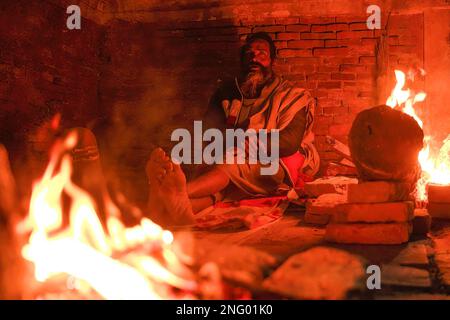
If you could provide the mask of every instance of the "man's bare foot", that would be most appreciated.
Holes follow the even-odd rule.
[[[167,226],[185,225],[194,223],[194,220],[191,203],[188,197],[186,183],[186,178],[180,166],[173,163],[161,148],[157,148],[152,153],[146,167],[146,173],[149,180],[150,188],[149,200],[148,205],[148,209],[152,219],[157,223]]]

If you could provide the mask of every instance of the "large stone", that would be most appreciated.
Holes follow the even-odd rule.
[[[423,146],[424,133],[414,118],[398,110],[395,110],[385,105],[381,105],[360,112],[356,117],[352,125],[349,135],[349,146],[352,158],[358,171],[359,175],[362,180],[372,181],[376,180],[399,181],[404,181],[414,185],[420,174],[420,167],[418,163],[418,155]]]
[[[371,203],[392,202],[412,200],[411,192],[413,191],[411,183],[402,183],[382,181],[375,181],[371,182],[364,182],[357,184],[352,184],[348,186],[348,203]]]
[[[305,183],[305,193],[310,197],[316,198],[324,194],[335,193],[345,194],[347,192],[347,188],[349,184],[354,184],[358,183],[358,179],[341,176],[334,177],[328,177],[316,179],[315,181]]]
[[[418,208],[414,210],[413,227],[413,234],[420,235],[425,235],[429,232],[431,228],[431,224],[432,220],[430,214],[429,214],[427,209],[420,209]]]
[[[314,214],[319,215],[329,215],[335,212],[337,206],[346,202],[346,196],[341,194],[333,193],[335,194],[326,194],[322,195],[316,199],[311,199],[307,201],[306,206],[306,213]]]
[[[429,202],[427,207],[428,211],[432,218],[446,219],[450,219],[450,203],[439,203]]]
[[[402,223],[356,223],[342,224],[332,223],[327,225],[325,239],[331,242],[350,244],[399,244],[407,242],[409,240],[409,236],[412,230],[412,225],[408,222],[404,222]]]
[[[277,265],[278,261],[271,255],[259,250],[245,246],[232,245],[224,243],[219,243],[215,241],[201,240],[197,240],[194,249],[195,262],[199,267],[208,263],[213,263],[217,265],[222,276],[226,279],[250,288],[259,286],[267,273]]]
[[[381,285],[396,286],[402,287],[421,288],[429,288],[432,286],[430,276],[428,271],[416,268],[394,265],[383,265],[381,268]]]
[[[405,248],[401,250],[395,258],[390,261],[390,265],[396,265],[407,266],[412,267],[425,268],[429,266],[428,252],[427,248],[424,244],[418,243],[410,243]]]
[[[429,202],[440,203],[450,203],[450,185],[446,185],[428,184],[427,189],[428,196],[428,200]]]
[[[336,211],[338,205],[346,202],[346,196],[342,194],[334,193],[329,194],[324,194],[320,196],[316,199],[311,199],[307,201],[306,206],[306,210],[304,218],[305,222],[307,223],[323,225],[327,224],[329,222],[330,218]]]
[[[406,222],[412,220],[413,216],[414,205],[413,202],[389,202],[385,203],[350,203],[339,205],[331,220],[336,223],[344,223],[365,222],[369,223],[392,222]]]
[[[362,288],[363,282],[362,280],[365,275],[362,261],[360,257],[337,249],[325,247],[316,247],[299,254],[292,256],[267,279],[264,281],[263,286],[266,290],[288,297],[296,299],[342,299],[346,298],[348,292],[353,289]]]

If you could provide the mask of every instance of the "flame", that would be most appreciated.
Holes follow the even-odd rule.
[[[426,188],[429,183],[448,185],[450,184],[450,135],[444,140],[440,149],[437,153],[433,153],[431,147],[432,137],[427,134],[424,138],[424,147],[419,153],[418,160],[422,170],[421,176],[416,185],[416,199],[420,201],[427,201],[427,192]],[[401,70],[395,70],[396,84],[385,104],[392,108],[401,107],[403,112],[414,118],[423,130],[424,124],[422,120],[417,114],[414,105],[419,102],[423,102],[426,98],[426,93],[421,91],[415,94],[409,89],[404,89],[406,82],[406,76]],[[411,69],[408,73],[408,78],[413,82],[415,73]],[[425,75],[425,71],[422,69],[418,70],[422,76]]]
[[[76,145],[77,139],[76,133],[72,132],[63,140],[58,141],[53,147],[48,165],[41,179],[34,184],[29,209],[29,215],[19,226],[19,232],[31,232],[28,243],[22,249],[22,256],[34,264],[36,281],[44,282],[54,276],[65,274],[87,285],[106,299],[158,299],[175,297],[167,287],[171,286],[187,292],[184,298],[193,298],[193,293],[197,288],[197,283],[188,276],[184,279],[176,274],[190,274],[187,269],[174,253],[171,247],[174,242],[174,235],[146,218],[142,218],[139,225],[129,228],[125,227],[117,214],[118,210],[113,204],[109,204],[113,213],[107,219],[105,232],[96,212],[93,198],[71,181],[72,161],[68,152]],[[63,214],[62,197],[65,193],[71,200],[69,215],[69,227],[63,227]],[[155,253],[156,258],[150,255],[149,251]]]

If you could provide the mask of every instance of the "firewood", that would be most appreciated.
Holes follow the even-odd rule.
[[[423,146],[424,133],[416,121],[407,114],[384,105],[382,105],[360,112],[356,117],[352,125],[349,136],[349,146],[352,158],[356,166],[361,179],[371,181],[376,180],[399,181],[415,184],[420,174],[420,167],[418,161],[418,155]]]

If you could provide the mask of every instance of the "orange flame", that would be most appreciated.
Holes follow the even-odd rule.
[[[418,160],[422,170],[422,174],[416,185],[416,199],[420,201],[427,201],[427,193],[426,188],[429,183],[433,183],[437,184],[446,185],[450,184],[450,135],[443,141],[443,145],[437,153],[437,155],[431,152],[431,146],[432,137],[428,135],[424,137],[424,148],[419,152]],[[402,107],[402,111],[415,119],[421,128],[425,125],[414,109],[414,104],[426,100],[426,93],[422,92],[415,94],[409,89],[404,89],[406,78],[405,74],[399,70],[395,70],[395,74],[397,82],[385,104],[393,108],[397,107]],[[409,78],[414,82],[414,73],[409,71]],[[421,74],[424,75],[425,71],[421,69]]]
[[[166,287],[171,286],[189,292],[182,298],[193,298],[193,293],[197,288],[197,283],[193,280],[190,272],[174,253],[171,247],[174,241],[173,234],[144,217],[137,226],[130,228],[124,226],[117,215],[110,215],[107,220],[107,235],[104,230],[95,210],[94,202],[88,194],[71,181],[72,166],[71,157],[66,153],[76,145],[77,137],[75,133],[71,133],[62,141],[57,142],[52,151],[50,161],[41,179],[34,184],[30,204],[28,217],[19,225],[19,232],[32,231],[29,241],[22,249],[22,257],[34,263],[36,280],[43,282],[52,277],[61,274],[66,274],[88,285],[105,299],[152,299],[175,298]],[[67,194],[72,200],[68,227],[62,230],[63,220],[62,197],[63,193]],[[143,247],[150,248],[158,250],[158,256],[163,258],[153,258]],[[180,272],[172,272],[163,265],[168,264],[171,269]],[[184,278],[176,274],[189,275]],[[114,206],[111,211],[119,211]],[[120,255],[120,259],[112,258]]]

